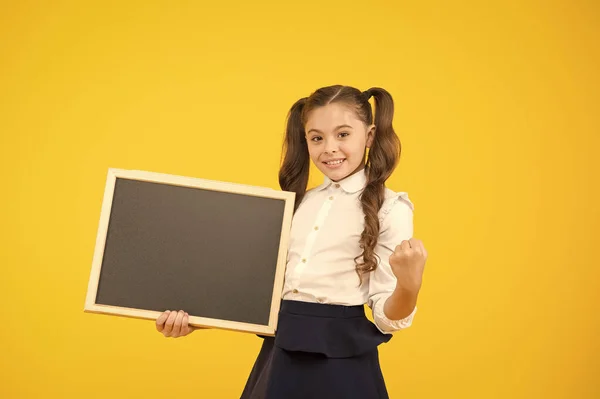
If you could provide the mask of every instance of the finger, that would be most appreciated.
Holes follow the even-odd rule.
[[[182,322],[182,335],[187,335],[193,331],[190,325],[189,324],[189,315],[186,311],[184,314],[184,316]]]
[[[194,326],[190,324],[189,323],[189,314],[186,313],[187,317],[188,317],[187,326],[188,330],[188,334],[191,333],[196,330],[201,329],[207,329],[207,327],[202,327]]]
[[[427,256],[427,252],[424,245],[422,241],[420,241],[419,244],[420,244],[421,252],[426,259]]]
[[[161,314],[157,319],[155,324],[156,326],[157,331],[162,332],[164,328],[164,325],[171,311],[167,310]]]
[[[411,238],[409,241],[409,243],[414,251],[422,255],[422,245],[421,241],[415,238]]]
[[[405,240],[401,242],[400,247],[402,251],[406,251],[410,249],[411,248],[410,244],[408,240]]]
[[[172,333],[170,334],[174,337],[177,337],[181,335],[182,319],[183,321],[184,312],[181,310],[177,312],[177,316],[174,324]]]
[[[426,257],[427,257],[427,251],[425,250],[425,246],[422,241],[412,237],[410,241],[412,248],[418,250],[419,253]]]
[[[189,321],[187,312],[184,312],[183,315],[181,325],[181,330],[180,332],[181,336],[184,336],[188,334],[189,332],[189,327],[188,325]]]
[[[172,311],[169,316],[166,322],[165,321],[165,326],[163,330],[163,334],[167,337],[171,336],[172,331],[175,320],[176,317],[178,312],[174,311]]]

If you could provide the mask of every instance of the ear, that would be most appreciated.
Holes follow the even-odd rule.
[[[375,137],[376,131],[376,126],[373,124],[367,128],[367,130],[366,147],[370,149],[372,145]]]

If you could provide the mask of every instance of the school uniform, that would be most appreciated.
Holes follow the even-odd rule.
[[[396,279],[389,264],[389,258],[397,245],[413,236],[413,206],[406,193],[396,193],[386,188],[385,201],[379,214],[380,232],[376,252],[380,260],[377,269],[364,277],[361,286],[355,270],[355,258],[361,254],[359,240],[364,227],[364,216],[359,199],[367,181],[364,170],[336,183],[326,177],[323,184],[307,192],[295,214],[292,223],[281,308],[275,337],[263,337],[263,344],[240,399],[321,399],[388,398],[378,356],[378,346],[390,340],[393,332],[410,327],[417,309],[403,320],[389,320],[383,310],[385,302],[396,288]],[[374,324],[365,317],[364,303],[373,310]]]

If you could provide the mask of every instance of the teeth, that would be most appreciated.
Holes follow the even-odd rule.
[[[330,165],[334,165],[339,164],[343,162],[343,158],[342,160],[339,160],[326,162],[326,164]]]

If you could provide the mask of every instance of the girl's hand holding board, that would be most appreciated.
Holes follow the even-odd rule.
[[[193,332],[195,330],[200,328],[189,325],[189,317],[188,313],[181,310],[179,311],[171,311],[167,310],[158,317],[156,321],[156,329],[166,337],[170,337],[174,338],[186,336]]]

